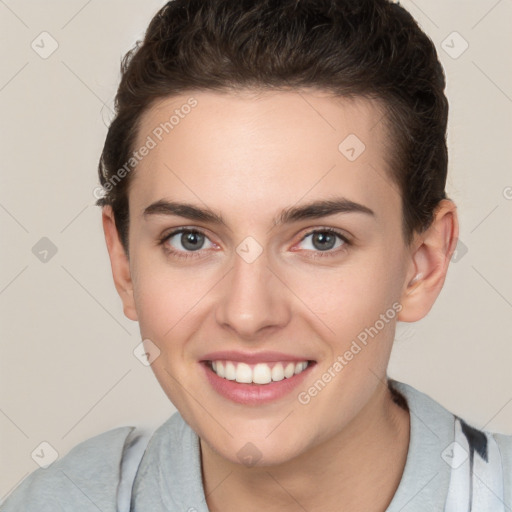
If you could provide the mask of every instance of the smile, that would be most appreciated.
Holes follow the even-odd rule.
[[[254,353],[234,351],[219,351],[204,355],[199,362],[207,382],[216,394],[232,402],[249,406],[258,406],[284,399],[289,400],[293,393],[314,369],[318,362],[300,356],[275,352],[264,352]]]
[[[209,366],[216,375],[224,379],[241,383],[263,385],[288,379],[303,372],[309,366],[309,361],[293,362],[275,362],[252,364],[242,362],[225,360],[219,360],[215,361],[208,361]]]

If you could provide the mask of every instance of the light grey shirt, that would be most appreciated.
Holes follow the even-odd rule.
[[[46,469],[38,469],[25,478],[22,482],[0,506],[0,512],[92,511],[113,512],[208,512],[202,481],[199,438],[177,412],[153,433],[147,445],[135,427],[117,428],[84,441]],[[406,402],[410,412],[410,442],[404,471],[398,488],[386,512],[467,512],[510,512],[512,508],[512,436],[478,430],[450,412],[427,395],[404,383],[389,379],[391,385]]]

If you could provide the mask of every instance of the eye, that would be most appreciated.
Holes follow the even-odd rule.
[[[342,234],[333,228],[321,228],[307,233],[301,241],[305,245],[305,249],[323,253],[329,253],[325,256],[335,253],[339,253],[340,247],[342,251],[350,244],[349,240]]]
[[[183,227],[163,236],[159,241],[159,245],[162,245],[166,253],[175,257],[180,258],[200,257],[202,249],[214,248],[219,247],[209,240],[205,233],[195,228],[183,228]],[[302,239],[300,243],[304,245],[303,250],[312,251],[315,257],[333,256],[346,249],[351,243],[343,234],[332,228],[320,228],[307,233]]]
[[[207,237],[204,233],[196,229],[186,228],[180,228],[164,236],[159,243],[164,246],[165,251],[175,255],[178,257],[191,257],[196,256],[188,253],[196,252],[202,249],[214,247],[216,246]],[[204,247],[206,241],[210,246]]]

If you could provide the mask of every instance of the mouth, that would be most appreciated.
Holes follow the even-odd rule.
[[[263,385],[288,379],[303,372],[313,361],[306,360],[297,362],[265,362],[254,364],[250,364],[243,362],[224,360],[218,360],[216,361],[206,361],[206,363],[213,372],[221,378],[239,383]]]
[[[315,360],[292,358],[285,358],[279,359],[277,355],[273,355],[266,360],[260,356],[229,358],[229,354],[203,359],[200,363],[206,375],[207,380],[215,392],[233,402],[246,405],[258,405],[276,401],[290,394],[305,378],[316,364]]]

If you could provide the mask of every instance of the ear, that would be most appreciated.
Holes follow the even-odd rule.
[[[110,259],[114,282],[118,293],[122,301],[124,313],[126,317],[134,321],[138,321],[135,305],[129,259],[120,240],[111,206],[104,206],[102,210],[102,220],[106,243]]]
[[[416,235],[411,246],[411,254],[410,265],[402,292],[401,301],[402,309],[397,317],[398,321],[415,322],[425,317],[432,307],[442,288],[445,280],[449,264],[457,243],[459,231],[458,219],[455,205],[452,200],[444,199],[438,205],[434,213],[434,220],[431,226],[424,232]]]

